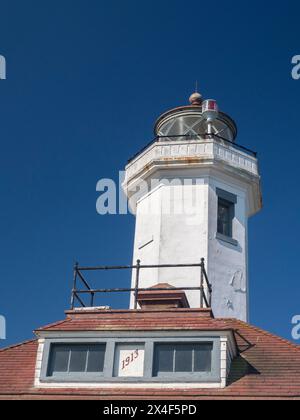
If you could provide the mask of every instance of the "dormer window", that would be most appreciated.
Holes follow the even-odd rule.
[[[184,333],[146,334],[132,333],[130,337],[119,332],[119,336],[94,337],[94,339],[47,339],[44,347],[41,374],[41,382],[54,384],[99,383],[133,383],[137,382],[152,383],[159,383],[176,381],[184,383],[209,383],[220,384],[221,378],[221,351],[220,336],[210,336],[203,333],[194,334]]]
[[[155,369],[154,376],[165,376],[171,374],[196,374],[200,372],[211,372],[212,362],[212,357],[213,343],[201,343],[189,344],[182,343],[184,344],[158,344],[155,348]]]
[[[49,357],[48,374],[49,377],[56,377],[69,375],[71,376],[77,374],[98,374],[102,372],[104,368],[105,344],[52,344]]]

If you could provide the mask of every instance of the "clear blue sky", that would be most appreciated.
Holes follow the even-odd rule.
[[[216,98],[222,109],[235,119],[239,128],[238,142],[258,151],[263,180],[264,210],[250,221],[251,323],[291,339],[291,317],[300,313],[300,260],[299,249],[300,227],[299,163],[300,149],[299,119],[300,109],[300,82],[291,78],[291,57],[300,53],[299,1],[264,2],[260,1],[198,1],[76,0],[1,0],[0,53],[7,58],[7,81],[0,81],[0,192],[1,196],[0,219],[0,314],[6,315],[8,339],[1,346],[31,338],[33,328],[64,318],[64,310],[69,307],[73,263],[77,260],[82,264],[126,264],[131,262],[135,219],[130,216],[103,217],[96,214],[96,183],[101,178],[116,178],[130,156],[151,140],[154,121],[165,110],[186,103],[197,78],[203,95]],[[130,284],[127,273],[114,284]]]

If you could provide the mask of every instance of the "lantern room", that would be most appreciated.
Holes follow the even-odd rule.
[[[207,138],[208,135],[212,135],[221,141],[228,142],[235,142],[237,134],[237,128],[235,122],[227,115],[219,110],[218,103],[214,100],[207,100],[203,101],[201,94],[195,93],[190,98],[190,105],[173,109],[163,114],[157,121],[154,129],[155,135],[160,141],[185,140],[190,137],[191,140],[199,140]]]

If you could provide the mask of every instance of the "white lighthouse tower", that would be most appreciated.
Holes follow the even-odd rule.
[[[124,187],[132,210],[136,216],[136,223],[134,253],[134,265],[138,259],[142,265],[191,265],[199,263],[204,257],[209,281],[213,286],[212,307],[215,317],[229,317],[248,321],[249,282],[248,277],[248,219],[262,208],[260,181],[257,158],[254,153],[236,144],[237,129],[233,120],[227,115],[220,111],[216,102],[212,100],[203,100],[198,92],[190,97],[190,105],[170,110],[161,116],[155,124],[155,141],[144,149],[131,160],[127,166]],[[149,288],[162,284],[184,289],[199,287],[199,267],[160,268],[141,269],[139,288]],[[200,308],[200,293],[195,291],[186,291],[188,303],[191,308]],[[134,273],[132,288],[135,283]]]

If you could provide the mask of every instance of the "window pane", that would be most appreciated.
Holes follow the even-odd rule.
[[[164,344],[155,346],[155,375],[167,373],[188,373],[211,372],[212,364],[212,359],[213,343],[183,343],[181,344]]]
[[[174,349],[174,346],[170,345],[156,345],[155,350],[155,372],[156,376],[159,372],[173,372]]]
[[[76,345],[71,347],[71,355],[69,372],[84,372],[86,371],[87,353],[87,346]]]
[[[191,373],[193,370],[193,345],[185,344],[181,345],[176,345],[175,356],[175,372],[187,372]]]
[[[231,222],[232,224],[231,217],[231,204],[219,199],[218,208],[218,233],[230,237],[231,235]]]
[[[67,372],[68,370],[68,365],[70,349],[68,346],[60,345],[53,345],[51,348],[50,365],[49,372],[49,376],[51,376],[55,373],[60,373]]]
[[[94,345],[89,347],[89,354],[88,359],[87,372],[93,373],[102,372],[103,372],[104,366],[104,361],[106,345]]]
[[[209,372],[211,371],[212,359],[212,355],[213,345],[211,344],[203,344],[195,346],[195,350],[194,357],[195,357],[194,364],[194,371],[197,372]]]

